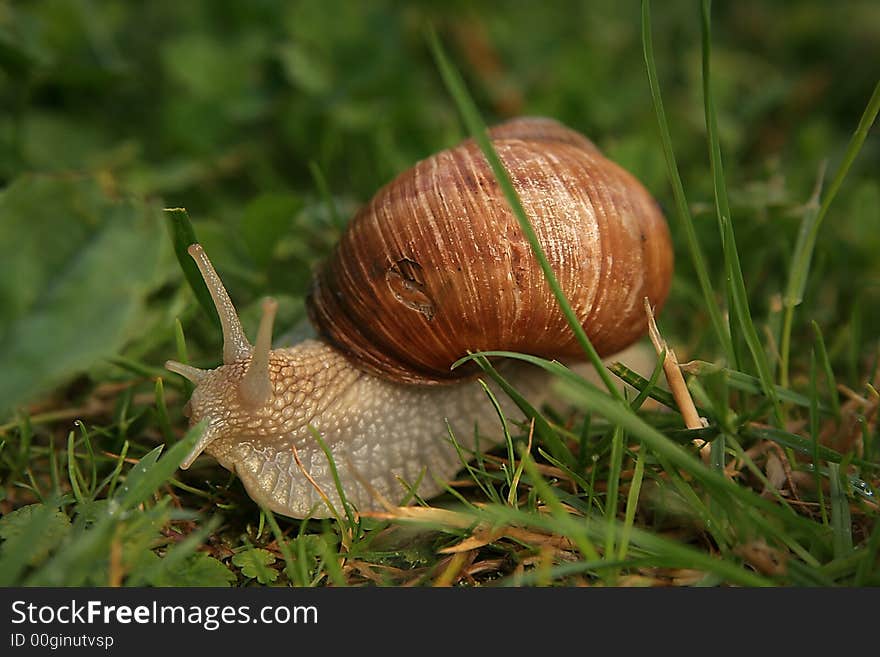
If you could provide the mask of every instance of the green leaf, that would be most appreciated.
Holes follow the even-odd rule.
[[[57,508],[53,509],[43,504],[32,504],[20,508],[5,515],[0,520],[0,538],[4,539],[0,552],[0,558],[8,556],[6,552],[10,545],[15,545],[15,540],[25,535],[37,516],[44,516],[41,523],[41,531],[34,541],[27,541],[28,564],[36,565],[43,561],[54,547],[67,535],[71,525],[68,516]]]
[[[213,517],[195,530],[187,535],[164,552],[163,556],[159,559],[143,542],[139,546],[130,540],[127,541],[129,549],[143,547],[134,562],[126,582],[127,586],[142,586],[148,584],[158,585],[164,582],[173,580],[180,568],[191,562],[205,538],[217,529],[220,524],[220,518]]]
[[[220,321],[210,293],[195,262],[189,254],[187,249],[191,245],[198,242],[194,229],[185,208],[166,208],[165,212],[175,255],[187,281],[200,304],[215,325],[219,328]]]
[[[722,346],[729,362],[733,364],[736,360],[728,325],[723,319],[721,310],[716,299],[703,252],[690,211],[673,149],[672,141],[662,99],[654,57],[649,0],[642,0],[642,42],[647,73],[654,109],[658,124],[662,146],[667,165],[668,175],[675,201],[680,230],[683,232],[703,297],[704,306],[709,315],[719,342]]]
[[[236,582],[236,577],[222,562],[202,552],[196,552],[183,561],[166,569],[160,569],[156,577],[149,582],[152,586],[163,587],[184,587],[188,586],[209,587],[228,587]],[[142,567],[152,567],[160,558],[152,553],[148,553],[152,555],[138,565]]]
[[[6,246],[0,265],[0,353],[4,354],[0,391],[0,413],[14,409],[103,359],[117,354],[128,338],[139,328],[147,294],[160,283],[160,243],[156,209],[142,203],[110,200],[93,180],[28,177],[21,177],[0,193],[0,242]]]
[[[78,503],[75,510],[77,519],[82,521],[88,525],[94,523],[104,516],[109,515],[112,502],[110,499],[87,500],[87,499],[82,502]]]
[[[232,558],[232,563],[240,568],[242,572],[246,577],[255,578],[262,584],[268,584],[274,582],[280,573],[270,567],[276,560],[273,554],[265,549],[255,548],[249,548],[235,554]]]

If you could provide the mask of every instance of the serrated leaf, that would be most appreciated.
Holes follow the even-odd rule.
[[[42,562],[50,552],[67,534],[71,525],[70,521],[67,515],[58,509],[51,509],[43,504],[34,504],[22,507],[3,516],[0,520],[0,538],[5,539],[0,549],[0,557],[5,557],[6,550],[28,531],[38,516],[41,520],[41,530],[35,541],[28,541],[27,550],[29,555],[27,563],[31,565],[36,565]]]
[[[278,576],[278,572],[270,567],[276,560],[273,554],[264,549],[256,548],[249,548],[235,554],[232,558],[233,564],[239,567],[241,571],[246,577],[255,578],[262,584],[268,584],[274,582]]]
[[[112,501],[109,499],[100,499],[98,500],[85,500],[77,504],[75,510],[77,519],[89,525],[112,512]]]
[[[94,180],[23,176],[0,193],[0,243],[6,245],[0,267],[0,352],[3,356],[0,383],[0,413],[7,411],[58,385],[102,359],[114,355],[138,327],[147,294],[160,283],[161,234],[155,209],[143,203],[110,200]]]
[[[205,539],[219,527],[221,521],[217,516],[203,524],[196,530],[187,535],[164,552],[161,559],[149,549],[142,550],[140,554],[136,554],[136,559],[133,566],[129,570],[126,585],[135,586],[142,586],[151,582],[162,581],[171,573],[173,574],[183,564],[188,563]]]
[[[159,569],[155,578],[149,581],[150,585],[160,587],[184,587],[188,586],[209,587],[228,587],[236,582],[236,576],[222,562],[202,552],[196,552],[183,561],[166,569]],[[139,566],[145,568],[153,566],[161,558],[152,553],[147,553],[152,556],[144,556]]]

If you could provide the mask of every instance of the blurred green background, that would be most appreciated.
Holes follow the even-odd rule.
[[[645,73],[638,2],[318,2],[203,0],[30,0],[0,3],[0,415],[29,401],[36,410],[87,399],[94,385],[155,367],[174,354],[174,319],[181,318],[194,361],[210,365],[219,360],[219,335],[193,302],[173,259],[161,208],[184,206],[248,323],[253,322],[258,298],[270,292],[282,298],[282,323],[290,326],[303,316],[301,300],[314,269],[354,209],[405,167],[464,136],[456,112],[427,47],[425,26],[434,25],[489,122],[520,114],[550,115],[587,134],[611,157],[636,174],[669,211],[673,207]],[[779,320],[774,298],[783,288],[800,220],[824,158],[833,173],[877,80],[880,60],[880,2],[817,2],[717,2],[713,10],[713,72],[719,121],[737,237],[754,313],[771,331]],[[808,318],[824,329],[834,361],[852,381],[857,380],[880,334],[880,184],[880,138],[869,138],[823,227],[795,336],[810,336]],[[682,176],[709,263],[720,261],[702,104],[698,2],[655,2],[653,30],[659,73]],[[683,356],[712,360],[716,345],[703,341],[708,323],[680,235],[676,234],[677,276],[662,322]],[[793,370],[803,374],[809,354],[795,349]]]

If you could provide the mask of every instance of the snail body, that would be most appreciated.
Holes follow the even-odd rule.
[[[183,468],[204,450],[239,476],[252,498],[276,512],[294,517],[325,517],[340,500],[328,458],[312,431],[316,431],[331,455],[347,500],[363,511],[377,507],[384,499],[394,504],[412,496],[405,482],[424,498],[436,494],[462,465],[448,430],[464,450],[475,449],[474,424],[483,436],[502,438],[497,414],[469,369],[449,367],[468,352],[500,349],[571,360],[583,355],[485,159],[474,142],[470,140],[421,161],[383,188],[352,220],[331,257],[317,275],[307,305],[318,336],[286,349],[270,349],[275,303],[267,300],[255,345],[246,339],[232,304],[204,251],[196,244],[190,248],[217,306],[224,332],[224,365],[208,372],[170,361],[166,366],[197,383],[189,404],[192,423],[207,419],[205,432]],[[672,269],[672,252],[667,225],[651,196],[630,174],[605,158],[587,138],[549,119],[517,119],[493,128],[489,133],[569,302],[600,355],[614,354],[638,339],[646,331],[643,298],[659,309],[668,292]],[[510,364],[504,375],[535,404],[547,388],[546,374],[531,366]],[[503,412],[517,418],[519,411],[505,402]]]

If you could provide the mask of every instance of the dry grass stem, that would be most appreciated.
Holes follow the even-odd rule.
[[[658,355],[665,353],[663,364],[664,373],[674,398],[688,429],[700,429],[707,426],[706,420],[699,415],[685,381],[673,349],[668,345],[658,329],[653,311],[647,296],[644,301],[648,322],[650,339]],[[701,453],[708,453],[710,446],[707,442],[701,446]],[[694,440],[698,443],[703,443],[703,440]]]

